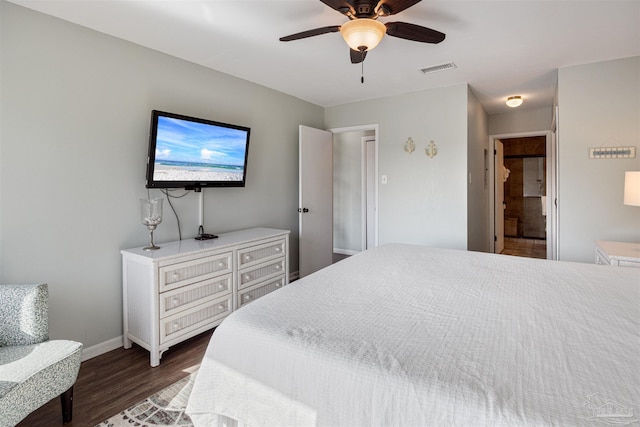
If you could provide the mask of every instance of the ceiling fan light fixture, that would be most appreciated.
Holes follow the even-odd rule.
[[[523,103],[523,100],[521,96],[511,96],[507,98],[506,105],[513,108],[518,107]]]
[[[350,48],[357,51],[360,50],[368,51],[373,49],[379,44],[386,32],[386,26],[379,21],[367,18],[359,18],[347,22],[341,26],[340,31],[345,41]]]

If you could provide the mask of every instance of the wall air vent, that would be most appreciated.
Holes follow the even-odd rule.
[[[434,66],[423,68],[420,70],[425,74],[440,71],[450,69],[454,69],[458,67],[452,62],[447,63]]]

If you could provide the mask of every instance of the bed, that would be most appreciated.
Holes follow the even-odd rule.
[[[401,244],[388,244],[360,253],[295,282],[234,312],[215,331],[201,364],[186,411],[196,426],[329,426],[602,425],[595,422],[624,424],[638,421],[640,407],[640,269],[540,260]]]

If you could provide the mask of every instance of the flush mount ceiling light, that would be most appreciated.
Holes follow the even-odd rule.
[[[521,96],[511,96],[507,98],[506,105],[513,108],[518,107],[523,103],[523,100]]]
[[[340,32],[348,46],[355,51],[368,51],[374,49],[382,39],[386,32],[386,26],[377,20],[365,18],[361,18],[346,22],[340,28]]]

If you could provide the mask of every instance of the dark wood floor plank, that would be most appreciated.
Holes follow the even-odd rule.
[[[171,348],[163,354],[160,365],[153,369],[149,364],[149,352],[134,344],[130,350],[120,348],[86,361],[82,363],[77,381],[74,388],[73,421],[66,426],[73,427],[91,427],[143,400],[147,397],[186,376],[200,363],[212,333],[208,331]],[[62,415],[60,399],[55,398],[22,421],[17,427],[45,427],[62,426]]]

